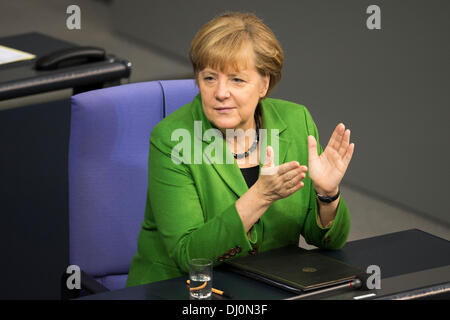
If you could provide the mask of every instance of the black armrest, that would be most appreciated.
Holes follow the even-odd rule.
[[[83,296],[104,292],[111,291],[96,280],[91,276],[86,273],[81,269],[81,282],[81,289],[67,289],[67,280],[70,275],[64,272],[61,279],[61,300],[74,299]]]

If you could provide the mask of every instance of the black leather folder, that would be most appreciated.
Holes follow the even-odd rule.
[[[310,251],[294,246],[285,247],[261,253],[257,255],[237,258],[226,262],[227,269],[269,284],[298,294],[316,289],[328,287],[349,282],[363,274],[363,270],[347,264],[335,259],[327,257],[316,251]]]

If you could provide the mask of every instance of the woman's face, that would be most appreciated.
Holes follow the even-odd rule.
[[[223,72],[208,67],[199,72],[198,79],[204,113],[210,122],[220,129],[241,129],[246,130],[254,128],[254,113],[260,98],[264,97],[267,92],[270,80],[269,76],[262,77],[255,68],[253,63],[249,63],[246,67],[239,70]]]

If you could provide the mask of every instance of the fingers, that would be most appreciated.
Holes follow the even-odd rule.
[[[287,182],[297,178],[302,179],[304,179],[306,176],[307,167],[305,166],[301,166],[297,168],[295,168],[287,172],[282,175],[281,176],[282,181]]]
[[[269,159],[266,164],[262,167],[260,172],[261,176],[266,175],[272,175],[269,177],[261,177],[265,183],[268,188],[273,190],[271,192],[277,195],[277,197],[284,198],[290,195],[298,190],[304,186],[304,184],[302,181],[306,176],[307,167],[303,165],[302,166],[296,161],[291,161],[275,167],[269,167],[270,159]],[[276,171],[268,173],[271,170],[276,170]]]
[[[347,151],[348,145],[349,147],[350,137],[350,131],[351,130],[347,129],[343,132],[345,133],[342,135],[341,143],[339,147],[338,152],[341,157],[343,157]]]
[[[292,162],[285,163],[279,166],[278,170],[278,174],[281,175],[285,174],[285,173],[295,169],[299,167],[300,166],[298,162],[296,161],[290,161]]]
[[[280,177],[282,179],[283,183],[283,187],[287,193],[289,195],[293,193],[303,187],[304,185],[303,179],[305,179],[306,175],[307,167],[305,166],[301,166],[297,168],[289,171],[284,174]]]
[[[266,157],[264,163],[264,167],[273,167],[274,165],[274,152],[272,147],[271,146],[267,146],[266,151]]]
[[[277,173],[279,168],[280,167],[275,167],[274,162],[274,152],[272,147],[271,146],[267,146],[266,151],[266,158],[265,156],[264,164],[260,171],[261,176],[262,175],[272,175]]]
[[[319,156],[318,157],[317,146],[317,142],[314,136],[310,135],[309,137],[308,135],[308,163],[309,161],[308,165],[311,166],[311,163],[315,161]]]
[[[300,182],[299,182],[292,187],[287,189],[288,190],[286,190],[289,195],[294,193],[300,189],[304,187],[304,182],[300,180]]]
[[[350,145],[350,138],[351,132],[349,129],[345,129],[341,137],[340,145],[339,145],[338,149],[336,149],[339,155],[343,160],[346,165],[348,165],[352,157],[354,150],[355,145],[352,142]]]
[[[304,187],[304,180],[306,176],[306,175],[304,172],[299,174],[292,179],[286,182],[285,181],[286,188],[287,189],[285,189],[288,195],[290,195],[294,193],[300,189]]]
[[[339,123],[334,130],[329,142],[326,148],[330,147],[338,153],[341,158],[342,158],[346,157],[348,150],[349,152],[350,139],[350,135],[351,133],[349,129],[346,129],[344,124],[343,123]],[[350,156],[351,159],[351,153],[349,156]]]
[[[339,123],[336,127],[332,134],[332,135],[327,145],[327,147],[330,147],[336,150],[338,150],[341,144],[342,138],[344,134],[345,130],[345,126],[343,123]]]
[[[356,144],[352,143],[347,147],[347,150],[344,156],[344,160],[347,165],[350,161],[352,157],[354,151],[355,145]]]

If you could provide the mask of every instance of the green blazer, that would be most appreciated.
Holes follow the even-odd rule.
[[[202,109],[201,95],[197,95],[192,102],[175,111],[153,128],[150,140],[148,192],[145,216],[139,236],[137,252],[132,260],[126,286],[131,286],[178,277],[188,272],[188,261],[193,258],[204,257],[212,259],[216,267],[224,260],[247,255],[256,247],[260,252],[292,244],[298,245],[301,234],[309,244],[328,249],[339,249],[345,244],[350,228],[349,210],[341,196],[336,216],[331,226],[323,228],[318,219],[316,194],[308,174],[304,180],[304,187],[287,198],[279,200],[272,204],[250,231],[250,239],[247,235],[234,203],[249,189],[237,164],[203,163],[179,163],[182,157],[194,159],[194,145],[205,150],[214,139],[204,137],[195,128],[194,121],[201,121],[202,132],[212,128]],[[261,102],[262,128],[267,129],[267,138],[264,143],[271,145],[274,138],[272,129],[278,129],[279,164],[295,160],[302,164],[308,165],[307,135],[314,135],[318,141],[318,132],[310,114],[304,106],[278,99],[266,98]],[[170,140],[175,129],[181,129],[191,137],[191,152],[179,148],[181,139]],[[223,143],[223,154],[232,157],[225,143]],[[261,147],[261,164],[264,160],[265,147]],[[319,154],[322,149],[319,144]]]

